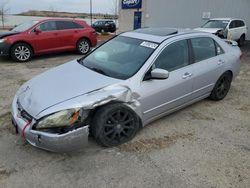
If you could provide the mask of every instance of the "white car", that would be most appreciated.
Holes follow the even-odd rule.
[[[217,35],[222,38],[225,38],[229,40],[233,40],[238,42],[240,47],[241,46],[243,45],[246,38],[247,31],[247,27],[244,21],[244,20],[239,19],[225,18],[214,18],[216,19],[211,19],[204,24],[204,25],[199,28],[197,28],[194,30],[202,31],[210,33]]]

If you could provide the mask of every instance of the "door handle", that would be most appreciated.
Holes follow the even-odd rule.
[[[182,77],[184,79],[186,79],[192,77],[193,74],[191,73],[186,72]]]
[[[216,63],[219,65],[221,65],[225,63],[225,61],[224,60],[220,60]]]

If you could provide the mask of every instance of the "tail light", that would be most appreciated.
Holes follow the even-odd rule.
[[[240,59],[241,60],[242,60],[244,56],[243,52],[242,54],[241,52]]]

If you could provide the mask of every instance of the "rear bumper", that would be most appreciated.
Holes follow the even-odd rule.
[[[8,56],[9,54],[10,49],[11,45],[6,43],[0,43],[0,56]]]
[[[12,106],[11,113],[12,111],[12,121],[15,126],[18,133],[22,133],[24,130],[25,139],[32,145],[39,148],[50,151],[55,152],[67,152],[79,150],[83,149],[88,143],[89,127],[90,126],[85,126],[68,132],[64,134],[57,134],[44,132],[33,130],[32,131],[32,127],[35,123],[35,120],[32,121],[29,126],[25,127],[26,126],[28,122],[27,122],[19,116],[19,114],[17,108],[17,97],[15,97],[13,101]]]

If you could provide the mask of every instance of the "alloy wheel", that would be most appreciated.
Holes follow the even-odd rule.
[[[79,45],[79,51],[83,54],[85,54],[89,51],[90,47],[89,43],[86,41],[84,40],[80,42]]]
[[[15,48],[14,53],[16,57],[19,61],[26,61],[30,58],[31,54],[31,52],[29,48],[25,46],[17,46],[17,48]]]
[[[104,126],[104,137],[110,142],[115,144],[118,143],[122,142],[127,139],[130,138],[134,131],[135,127],[135,121],[133,115],[129,112],[125,110],[119,110],[115,112],[110,114],[107,118],[107,120]]]
[[[222,77],[219,81],[217,89],[217,94],[219,98],[222,98],[226,96],[230,88],[230,81],[229,79],[226,75]]]

